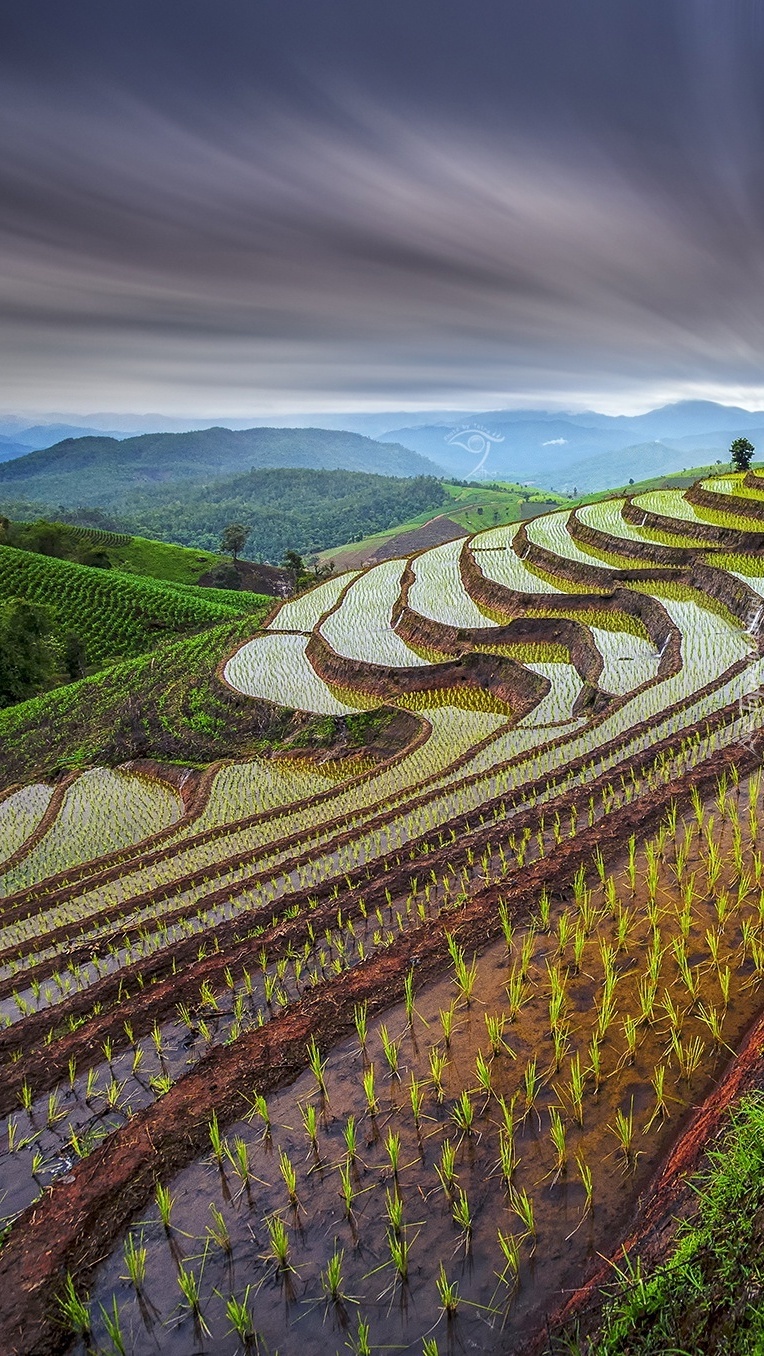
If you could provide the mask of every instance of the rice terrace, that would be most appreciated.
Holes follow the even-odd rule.
[[[675,1219],[698,1202],[694,1175],[733,1133],[760,1135],[764,982],[764,476],[751,469],[548,512],[330,577],[270,607],[243,614],[231,592],[203,605],[179,583],[176,599],[200,629],[191,638],[124,661],[137,683],[131,719],[158,712],[143,756],[117,738],[100,765],[86,754],[108,681],[87,677],[60,692],[80,694],[77,716],[56,691],[34,700],[42,740],[86,750],[47,778],[20,756],[24,705],[3,712],[12,778],[0,800],[4,860],[0,865],[0,1164],[5,1222],[0,1259],[0,1352],[51,1356],[55,1353],[285,1353],[629,1351],[625,1320],[655,1308],[645,1276],[674,1248]]]

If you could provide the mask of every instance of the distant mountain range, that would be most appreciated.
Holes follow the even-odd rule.
[[[487,412],[456,421],[439,420],[430,424],[397,428],[381,435],[380,440],[396,442],[428,457],[452,476],[515,480],[565,492],[587,493],[726,458],[731,441],[744,435],[764,453],[764,413],[703,401],[675,403],[639,416],[608,416],[593,412],[569,415],[537,410]]]
[[[203,481],[260,468],[346,469],[396,476],[445,475],[460,479],[505,479],[569,493],[586,493],[724,459],[734,438],[745,435],[764,453],[764,413],[707,401],[684,401],[634,416],[611,416],[592,411],[576,413],[531,409],[481,412],[445,411],[320,414],[312,427],[284,427],[279,416],[256,428],[220,427],[129,434],[129,423],[142,427],[153,418],[158,429],[184,422],[157,416],[79,416],[77,424],[54,423],[25,426],[21,418],[0,419],[0,495],[50,504],[116,506],[127,495],[170,480]],[[111,431],[93,427],[97,418],[112,424]]]
[[[440,468],[417,452],[390,442],[380,443],[353,432],[318,429],[287,429],[262,427],[238,431],[217,427],[194,432],[147,434],[120,440],[104,436],[68,438],[42,450],[33,451],[0,465],[0,495],[14,500],[23,499],[64,506],[118,507],[133,494],[173,482],[205,484],[221,477],[264,468],[294,468],[361,471],[402,478],[443,474]]]
[[[125,437],[119,431],[109,430],[95,430],[86,426],[59,424],[41,424],[23,428],[16,432],[0,434],[0,463],[24,456],[31,451],[47,448],[53,444],[64,439],[86,436],[117,437]]]

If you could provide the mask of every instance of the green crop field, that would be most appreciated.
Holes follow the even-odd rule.
[[[467,536],[336,575],[277,605],[241,615],[241,598],[3,549],[4,597],[23,586],[132,659],[0,712],[5,759],[0,876],[0,1163],[5,1194],[0,1347],[11,1351],[22,1327],[24,1351],[219,1353],[516,1351],[532,1337],[561,1351],[584,1341],[575,1316],[559,1334],[546,1321],[610,1257],[622,1282],[597,1351],[701,1351],[725,1297],[719,1268],[740,1269],[746,1204],[731,1175],[676,1257],[681,1286],[666,1271],[642,1285],[638,1224],[673,1208],[678,1178],[662,1185],[661,1170],[686,1174],[743,1082],[732,1057],[759,1058],[764,970],[764,702],[764,476],[723,473],[661,488],[651,483],[521,520],[521,487],[447,487]],[[750,1181],[760,1169],[755,1097],[729,1141]],[[641,1344],[654,1296],[668,1296],[675,1324]],[[720,1237],[712,1221],[734,1206],[736,1238]],[[716,1302],[683,1302],[700,1275]],[[137,654],[162,626],[185,634]],[[759,1334],[750,1312],[740,1332]]]
[[[0,545],[0,603],[19,597],[49,610],[56,635],[77,634],[84,647],[87,664],[99,664],[107,659],[133,657],[168,635],[213,624],[247,611],[262,609],[268,600],[252,594],[205,589],[93,567]]]

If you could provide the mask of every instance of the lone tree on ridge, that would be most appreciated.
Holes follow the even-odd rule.
[[[224,553],[231,555],[235,563],[239,554],[243,550],[251,530],[239,523],[228,524],[223,532],[221,540],[221,548]]]
[[[747,471],[751,464],[755,449],[751,442],[744,436],[733,441],[729,449],[730,459],[737,470],[742,471]]]

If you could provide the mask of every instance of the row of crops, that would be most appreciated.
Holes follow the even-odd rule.
[[[55,634],[75,633],[83,643],[88,662],[94,664],[116,656],[131,658],[148,649],[159,637],[218,623],[247,611],[247,599],[233,593],[218,597],[217,593],[94,568],[0,545],[0,602],[19,597],[49,608]]]
[[[0,884],[0,1049],[9,1235],[0,1256],[3,1283],[35,1266],[47,1304],[28,1299],[28,1348],[62,1322],[83,1351],[236,1351],[509,1350],[612,1241],[688,1108],[709,1086],[757,1008],[764,963],[763,867],[758,845],[763,790],[755,769],[762,726],[761,544],[746,505],[760,490],[730,475],[707,485],[723,502],[710,510],[673,490],[556,513],[340,577],[283,604],[269,625],[226,660],[224,679],[237,692],[288,707],[339,716],[394,701],[418,710],[419,735],[385,762],[323,772],[320,762],[251,758],[211,770],[204,799],[188,816],[171,788],[100,769],[73,779],[63,795],[38,784],[0,802],[11,848]],[[82,1191],[100,1228],[91,1252],[68,1228]],[[54,1262],[42,1246],[44,1219],[61,1233]]]

